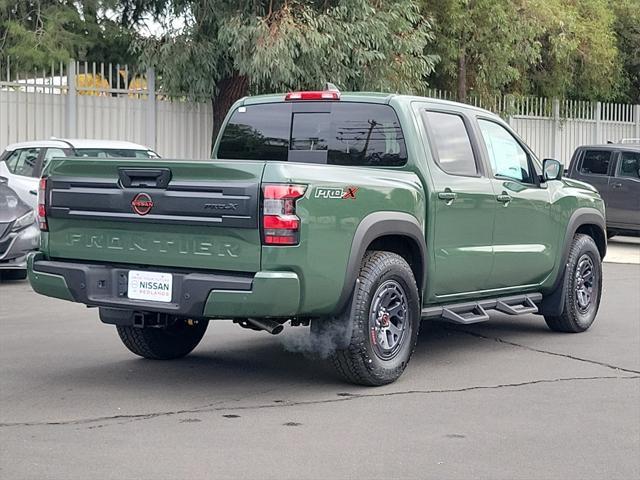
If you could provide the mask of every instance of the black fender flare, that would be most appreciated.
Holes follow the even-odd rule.
[[[541,313],[544,315],[551,315],[556,316],[562,314],[564,306],[564,296],[567,285],[565,277],[565,271],[571,245],[574,237],[578,229],[584,225],[594,225],[602,230],[604,241],[604,248],[601,253],[603,259],[606,253],[606,223],[605,216],[598,209],[587,207],[582,207],[573,212],[568,222],[562,246],[561,262],[559,263],[557,275],[549,294],[544,297],[541,306]]]
[[[420,297],[422,294],[422,290],[426,276],[426,260],[427,250],[424,230],[416,218],[408,213],[388,211],[372,213],[363,218],[356,229],[351,245],[350,253],[347,265],[343,287],[336,308],[337,312],[341,312],[346,306],[354,290],[358,276],[361,262],[369,245],[378,238],[389,235],[397,235],[407,237],[417,245],[420,252],[422,264],[422,279],[417,279]]]

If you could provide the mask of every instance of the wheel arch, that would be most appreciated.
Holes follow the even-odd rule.
[[[594,241],[600,254],[601,260],[605,257],[607,248],[606,229],[606,221],[603,213],[594,208],[583,207],[576,210],[571,216],[567,225],[560,255],[561,259],[558,265],[558,270],[555,281],[549,292],[543,299],[541,307],[541,313],[545,315],[561,315],[563,311],[564,302],[563,302],[566,285],[565,276],[565,268],[568,258],[571,245],[576,234],[584,234],[590,236]]]
[[[372,250],[381,250],[393,252],[403,257],[412,269],[418,287],[418,291],[421,298],[426,278],[426,258],[427,250],[424,232],[423,228],[415,217],[407,213],[399,212],[375,212],[365,217],[358,226],[353,238],[342,290],[337,306],[337,311],[341,311],[346,305],[354,289],[358,275],[361,262],[366,252]]]

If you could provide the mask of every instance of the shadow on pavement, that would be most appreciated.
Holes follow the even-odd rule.
[[[219,339],[209,338],[190,355],[183,359],[171,361],[156,361],[143,359],[133,356],[115,361],[102,361],[99,356],[92,357],[93,363],[89,365],[79,365],[60,371],[48,372],[49,379],[82,388],[99,388],[107,390],[111,395],[121,389],[130,393],[133,388],[142,394],[160,389],[176,393],[187,393],[192,390],[211,391],[246,390],[247,384],[277,387],[284,384],[291,385],[308,384],[311,389],[323,390],[328,386],[351,390],[359,388],[343,382],[334,372],[328,360],[300,353],[293,353],[286,350],[278,337],[259,337],[252,335],[243,340],[236,339],[232,345],[221,346],[218,342],[223,342],[222,334]],[[482,342],[482,348],[493,349],[492,344],[456,331],[459,327],[439,322],[424,322],[411,363],[411,368],[426,368],[454,360],[459,352],[478,348],[478,342]],[[473,328],[483,335],[490,336],[506,332],[515,332],[536,335],[549,333],[541,317],[525,317],[516,321],[492,321]]]

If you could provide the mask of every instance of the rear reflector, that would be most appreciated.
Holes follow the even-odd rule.
[[[46,213],[46,197],[47,177],[42,177],[39,182],[39,186],[37,198],[37,209],[38,221],[39,227],[41,231],[48,231],[48,227]]]
[[[285,97],[285,101],[304,100],[340,100],[340,92],[332,90],[326,90],[324,91],[315,91],[295,92],[291,92],[287,93]]]
[[[263,234],[264,244],[269,245],[297,245],[299,242],[299,234],[300,220],[296,213],[296,200],[304,195],[306,189],[305,185],[280,184],[267,184],[263,186]]]

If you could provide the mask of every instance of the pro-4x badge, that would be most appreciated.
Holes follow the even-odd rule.
[[[356,199],[356,195],[359,187],[354,186],[344,187],[345,188],[337,187],[316,187],[314,198],[337,199]]]

